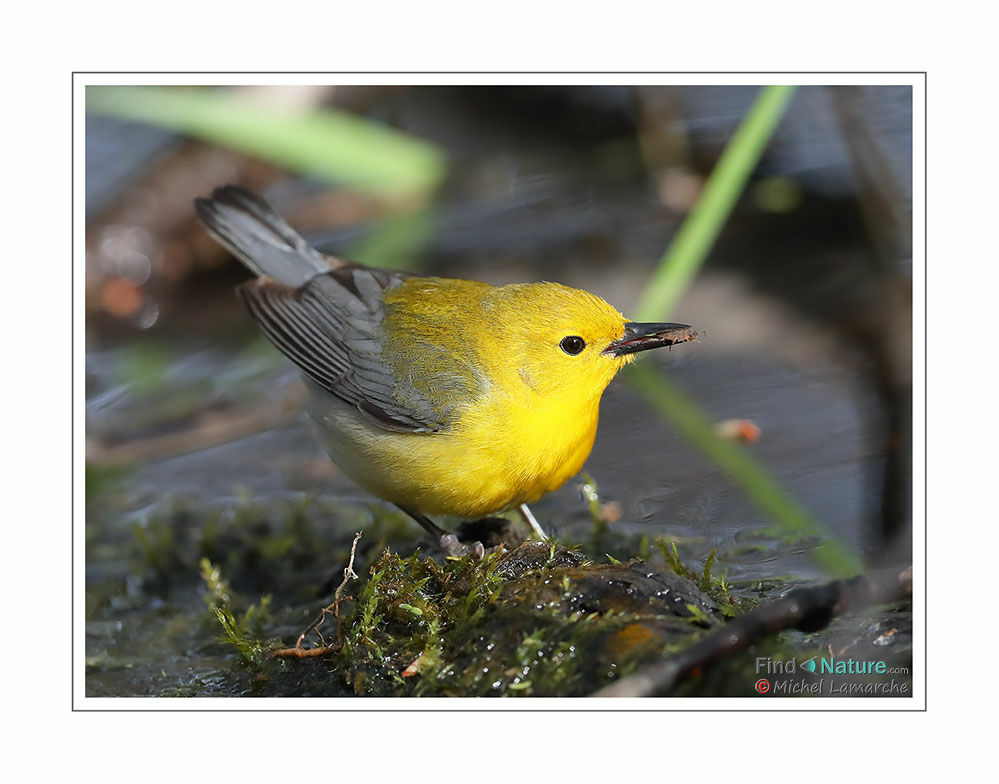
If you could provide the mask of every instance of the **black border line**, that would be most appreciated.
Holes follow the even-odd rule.
[[[71,290],[70,294],[71,442],[70,571],[71,575],[70,628],[70,712],[93,713],[99,712],[172,713],[198,712],[215,713],[245,712],[266,713],[302,713],[327,712],[350,713],[417,713],[421,712],[514,713],[532,712],[555,713],[747,713],[927,713],[929,704],[928,675],[928,602],[924,601],[923,702],[922,707],[878,709],[874,707],[883,698],[867,697],[828,697],[824,699],[871,700],[872,708],[835,709],[831,708],[685,708],[673,707],[651,708],[505,708],[420,707],[404,708],[255,708],[251,706],[236,708],[77,708],[75,686],[75,522],[75,318],[75,140],[76,136],[75,93],[77,76],[108,74],[142,75],[146,74],[275,75],[379,75],[383,74],[448,75],[719,75],[845,74],[922,76],[923,92],[923,173],[924,341],[923,416],[924,468],[923,589],[926,596],[928,568],[928,269],[928,71],[532,71],[150,71],[73,71],[71,75],[70,117],[70,226]],[[748,694],[744,697],[702,697],[697,700],[728,699],[759,700]],[[144,699],[143,697],[91,698],[92,699]],[[305,697],[278,697],[278,699],[314,699]],[[412,698],[397,697],[388,699],[403,700]]]
[[[70,459],[70,507],[71,537],[69,550],[71,582],[70,619],[70,709],[72,713],[78,710],[75,703],[75,631],[76,625],[75,602],[75,498],[76,494],[75,481],[75,405],[76,401],[75,386],[76,375],[75,366],[75,280],[76,276],[75,261],[75,89],[76,77],[75,72],[71,74],[70,95],[70,131],[70,258],[71,262],[70,289],[70,385],[71,396],[70,407],[71,436]]]
[[[393,74],[500,75],[514,74],[521,75],[560,75],[565,74],[586,75],[621,74],[674,75],[678,74],[697,75],[706,74],[710,75],[803,74],[851,74],[866,75],[870,74],[923,75],[925,81],[926,71],[764,71],[583,71],[407,71],[376,71],[370,70],[348,71],[167,71],[81,71],[71,71],[73,76],[80,75],[107,74],[158,74],[162,75],[183,74],[267,74],[293,75],[300,74],[333,75],[350,74]]]

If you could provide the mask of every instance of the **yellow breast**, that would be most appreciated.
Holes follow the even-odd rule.
[[[490,507],[493,511],[535,501],[544,494],[560,487],[581,469],[592,448],[597,428],[599,398],[567,408],[564,400],[535,399],[528,402],[508,397],[497,397],[468,412],[458,428],[463,457],[459,480],[466,498],[480,496],[464,514],[477,515],[487,513],[483,507]]]
[[[523,401],[499,394],[468,410],[450,431],[429,434],[392,432],[376,427],[353,408],[318,388],[310,387],[310,415],[316,422],[316,436],[332,459],[356,482],[376,496],[428,515],[440,514],[476,518],[531,502],[561,486],[581,469],[592,448],[597,428],[599,399],[570,409],[539,398],[527,407]]]

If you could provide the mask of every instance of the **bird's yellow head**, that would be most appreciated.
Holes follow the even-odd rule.
[[[598,399],[620,368],[632,361],[636,352],[693,339],[697,335],[689,326],[677,324],[634,324],[602,299],[588,292],[554,283],[512,284],[496,288],[482,301],[491,327],[487,340],[492,344],[486,353],[497,373],[503,373],[515,385],[514,373],[522,384],[540,395],[581,400]]]

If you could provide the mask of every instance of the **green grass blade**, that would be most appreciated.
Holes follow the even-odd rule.
[[[716,435],[713,422],[675,385],[647,364],[634,364],[627,369],[628,381],[657,411],[668,418],[673,427],[724,470],[742,487],[753,502],[785,532],[798,536],[828,537],[828,533],[808,511],[790,499],[775,479],[742,447]],[[833,576],[855,575],[860,569],[860,562],[851,550],[836,538],[824,538],[811,555],[815,563]]]
[[[442,181],[446,171],[445,155],[437,146],[345,112],[328,109],[285,110],[228,89],[181,87],[92,87],[87,88],[87,112],[158,125],[256,156],[292,170],[383,196],[406,198],[428,194]]]
[[[680,298],[710,251],[761,156],[794,92],[793,86],[768,86],[763,88],[710,175],[701,196],[664,255],[636,308],[635,321],[662,321]],[[812,555],[813,561],[826,572],[839,576],[858,573],[862,564],[852,549],[825,531],[821,523],[787,494],[776,480],[743,447],[719,437],[710,418],[678,388],[651,367],[631,365],[625,375],[640,394],[684,436],[725,471],[776,526],[791,535],[810,535],[824,538]]]
[[[726,148],[711,174],[697,203],[682,225],[636,306],[634,320],[641,322],[662,321],[680,298],[708,254],[765,148],[795,88],[791,86],[767,86],[762,89],[757,99]]]

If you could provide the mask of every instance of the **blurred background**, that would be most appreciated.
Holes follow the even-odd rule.
[[[320,250],[363,263],[495,283],[550,280],[591,290],[630,316],[663,253],[702,191],[706,177],[760,90],[749,86],[304,87],[88,88],[86,130],[86,413],[88,477],[88,584],[118,570],[115,544],[181,500],[195,509],[225,509],[242,497],[279,501],[313,494],[355,508],[361,520],[380,505],[345,479],[314,444],[303,417],[297,372],[257,332],[232,290],[248,273],[207,236],[195,219],[191,201],[220,184],[237,183],[258,191]],[[912,100],[910,87],[799,87],[706,263],[667,319],[695,325],[701,342],[643,356],[700,406],[724,438],[738,440],[783,489],[836,536],[875,559],[908,557],[911,490],[911,308]],[[596,445],[587,466],[613,527],[671,537],[695,561],[717,549],[717,567],[747,584],[789,574],[806,581],[819,576],[807,555],[814,542],[780,535],[745,491],[619,378],[605,393]],[[590,512],[574,481],[533,509],[543,524],[568,539],[591,527]]]

